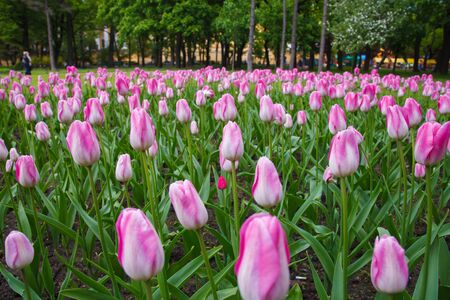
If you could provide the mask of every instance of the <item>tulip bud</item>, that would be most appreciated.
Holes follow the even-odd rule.
[[[196,121],[194,119],[192,122],[191,120],[190,127],[190,131],[192,135],[197,135],[199,133],[199,129]]]
[[[377,291],[388,294],[394,294],[402,292],[406,287],[408,282],[409,272],[404,249],[399,244],[395,238],[391,236],[384,235],[381,237],[376,237],[371,266],[371,280],[373,285]]]
[[[284,127],[287,128],[292,128],[293,124],[292,116],[290,114],[286,114],[285,116],[285,120],[286,120],[284,124]]]
[[[16,231],[11,231],[8,235],[5,240],[5,259],[8,267],[14,270],[20,270],[29,265],[33,261],[34,257],[34,249],[31,243],[27,237],[22,232]]]
[[[309,100],[309,105],[311,109],[311,110],[316,111],[320,110],[322,107],[322,95],[321,93],[317,91],[313,91],[310,95]]]
[[[217,185],[219,190],[223,190],[227,188],[227,183],[226,179],[222,176],[220,176],[218,180],[218,181]]]
[[[240,235],[239,256],[235,266],[235,272],[237,276],[240,293],[243,299],[285,299],[288,293],[290,280],[289,269],[290,255],[285,232],[277,218],[266,213],[259,213],[253,215],[245,221],[240,230]]]
[[[132,172],[131,159],[129,154],[123,154],[119,156],[116,167],[115,173],[116,179],[120,182],[125,182],[129,181],[132,177]]]
[[[429,122],[435,122],[436,120],[436,112],[431,108],[429,109],[428,110],[426,114],[426,121]]]
[[[14,164],[14,162],[10,159],[9,158],[6,162],[5,167],[5,171],[8,173],[12,171]]]
[[[273,108],[273,103],[270,97],[266,95],[267,96],[262,96],[260,100],[260,109],[259,113],[260,119],[264,122],[271,122],[273,119],[273,113],[274,115]]]
[[[196,104],[199,106],[204,106],[206,103],[206,98],[204,92],[202,90],[198,90],[196,93]]]
[[[16,170],[15,174],[17,182],[24,187],[28,188],[33,187],[39,182],[39,174],[32,156],[27,156],[23,155],[25,156],[20,156],[17,160],[15,164],[15,170]]]
[[[380,110],[383,115],[386,115],[387,112],[387,108],[396,104],[395,101],[394,97],[389,95],[387,95],[382,97],[378,104]]]
[[[15,162],[19,157],[19,155],[16,149],[17,148],[11,148],[9,152],[9,156],[12,161]]]
[[[84,109],[84,120],[89,122],[92,125],[100,125],[103,123],[104,119],[104,113],[101,105],[98,99],[96,98],[90,98],[89,100],[88,98],[86,105]]]
[[[268,208],[274,207],[281,201],[282,195],[282,185],[280,181],[278,173],[275,166],[269,158],[262,156],[258,161],[256,168],[255,176],[252,188],[252,194],[255,200],[260,206]]]
[[[49,118],[53,116],[53,112],[51,106],[48,102],[44,102],[40,104],[41,112],[42,116],[45,118]]]
[[[369,96],[365,94],[363,94],[361,98],[360,105],[360,109],[362,112],[366,112],[370,111],[371,107],[371,101]]]
[[[223,127],[222,142],[222,149],[224,158],[233,162],[238,161],[243,154],[244,149],[241,130],[237,123],[230,121]]]
[[[418,163],[416,163],[415,166],[414,176],[418,178],[421,178],[425,176],[426,172],[426,166]]]
[[[445,94],[441,96],[440,97],[438,101],[438,110],[440,114],[446,114],[450,113],[450,96],[449,94]]]
[[[324,172],[323,176],[323,180],[327,183],[328,183],[333,180],[333,175],[330,167],[327,167]]]
[[[144,99],[142,104],[142,108],[147,111],[151,110],[150,109],[150,102],[146,99]]]
[[[306,112],[304,111],[298,111],[297,114],[297,123],[298,125],[302,125],[306,124],[307,118]]]
[[[100,156],[100,147],[97,138],[96,134],[91,125],[87,122],[82,122],[76,119],[70,126],[67,135],[66,140],[68,147],[75,162],[76,163],[81,166],[87,167],[92,165],[99,160]]]
[[[360,105],[358,97],[359,98],[358,94],[357,94],[353,92],[348,92],[350,93],[347,93],[344,99],[344,103],[345,109],[349,112],[353,112],[359,109],[359,108]]]
[[[387,108],[386,119],[386,124],[389,136],[394,139],[402,139],[407,136],[409,131],[407,123],[403,115],[401,106],[394,105]]]
[[[131,146],[136,150],[140,151],[144,151],[148,149],[153,143],[155,139],[155,134],[153,130],[153,126],[151,117],[148,114],[143,108],[137,108],[132,111],[131,116],[130,141]]]
[[[422,125],[418,130],[416,139],[414,155],[417,162],[424,165],[434,165],[438,163],[442,160],[445,154],[447,146],[449,142],[450,136],[450,121],[442,125],[436,122],[427,122]]]
[[[14,104],[17,110],[22,110],[24,109],[26,105],[26,101],[25,97],[21,94],[17,94],[14,98]]]
[[[188,102],[187,103],[186,99],[181,99],[177,101],[176,106],[176,116],[178,120],[182,123],[186,123],[190,121],[191,119],[191,110],[190,110]]]
[[[408,124],[408,126],[413,127],[419,124],[422,120],[422,112],[420,104],[415,100],[412,98],[407,98],[405,102],[403,112],[405,116],[405,118]]]
[[[0,161],[5,161],[7,159],[8,155],[8,150],[5,144],[3,139],[0,138]]]
[[[68,102],[64,100],[60,100],[58,103],[58,118],[59,122],[67,124],[71,122],[73,118],[74,113],[71,107]]]
[[[349,176],[356,171],[359,165],[360,161],[360,157],[358,145],[363,139],[362,135],[355,129],[351,126],[344,130],[337,133],[332,139],[330,148],[328,156],[329,162],[329,166],[331,171],[334,176],[341,177]]]
[[[37,139],[40,141],[44,142],[49,140],[50,138],[50,133],[48,127],[46,123],[42,121],[41,121],[37,123],[35,127],[36,135]]]
[[[273,107],[273,117],[274,123],[280,126],[282,126],[286,121],[286,114],[284,106],[282,104],[276,103]]]
[[[183,227],[189,230],[193,230],[201,228],[207,223],[208,215],[206,208],[195,188],[189,180],[185,180],[183,181],[178,181],[171,184],[169,188],[169,196],[179,221]]]
[[[219,146],[219,160],[220,166],[223,171],[230,172],[232,171],[232,162],[229,160],[225,159],[224,154],[223,156],[222,144],[223,144],[222,142]],[[239,161],[235,161],[234,164],[235,164],[235,168],[237,169],[239,164]]]
[[[339,131],[346,129],[347,125],[346,123],[346,119],[344,111],[338,104],[334,104],[331,108],[329,113],[328,120],[328,125],[329,129],[332,134],[336,134]]]
[[[24,109],[24,113],[25,119],[27,122],[34,122],[36,119],[37,118],[36,113],[36,108],[34,104],[29,104],[31,105],[26,105]]]
[[[161,271],[164,265],[164,251],[160,240],[153,226],[147,217],[141,210],[133,208],[127,208],[122,211],[117,220],[116,225],[116,229],[118,237],[118,260],[127,275],[134,280],[140,280],[144,281],[149,279]]]
[[[117,91],[119,95],[123,96],[127,95],[129,91],[129,87],[128,82],[124,76],[120,76],[116,78],[115,84]]]
[[[146,152],[149,157],[153,159],[154,158],[156,157],[158,150],[158,144],[156,140],[155,140],[148,150]]]

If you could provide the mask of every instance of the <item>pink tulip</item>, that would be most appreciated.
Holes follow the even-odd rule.
[[[447,94],[440,96],[440,97],[438,101],[438,110],[440,114],[446,114],[450,113],[450,95],[448,94]]]
[[[408,282],[409,272],[404,249],[400,246],[395,237],[384,235],[381,237],[376,237],[371,266],[371,280],[373,285],[377,291],[388,294],[394,294],[402,292],[406,287]]]
[[[153,226],[145,214],[141,210],[134,208],[125,208],[120,214],[116,223],[116,230],[118,237],[118,260],[127,275],[134,280],[140,280],[144,281],[149,279],[157,274],[163,269],[164,263],[164,251],[160,240]]]
[[[297,123],[298,125],[302,125],[306,124],[307,118],[306,112],[304,111],[298,111],[297,114]]]
[[[369,96],[365,94],[363,94],[361,98],[360,105],[360,107],[359,107],[362,112],[366,112],[370,111],[371,107],[371,101]]]
[[[129,90],[129,86],[128,81],[123,77],[125,76],[120,76],[116,79],[115,83],[116,89],[119,95],[124,96],[125,96],[128,94]]]
[[[191,119],[191,111],[188,102],[185,100],[187,99],[181,99],[177,101],[176,106],[176,116],[178,120],[182,123],[186,123],[190,121]]]
[[[167,116],[169,112],[168,109],[167,103],[166,100],[160,100],[158,103],[158,113],[162,116]]]
[[[68,102],[64,100],[60,100],[58,103],[58,118],[59,122],[67,124],[71,122],[74,114],[72,109]]]
[[[316,111],[320,110],[322,106],[322,97],[321,93],[317,91],[313,91],[310,95],[309,100],[309,105],[311,109],[311,110]]]
[[[24,96],[21,94],[16,94],[14,98],[14,104],[17,110],[22,110],[24,109],[26,104],[26,100]]]
[[[255,94],[257,99],[259,99],[265,95],[266,88],[266,84],[263,82],[265,81],[259,80],[255,88]]]
[[[14,162],[10,159],[9,158],[6,162],[5,167],[5,171],[8,173],[12,171],[14,164]]]
[[[0,138],[0,161],[5,161],[7,159],[8,155],[8,150],[3,139]]]
[[[11,148],[9,152],[9,156],[10,158],[13,162],[17,161],[17,160],[19,157],[19,155],[16,149],[17,148]]]
[[[387,108],[396,104],[395,101],[394,97],[389,95],[386,95],[382,97],[378,104],[380,110],[383,115],[386,115],[387,111]]]
[[[436,120],[436,112],[431,108],[429,109],[428,110],[426,114],[426,121],[429,122],[435,122]]]
[[[237,107],[236,109],[234,98],[229,94],[224,94],[218,101],[214,103],[213,108],[214,119],[222,121],[227,121],[234,120],[237,114]]]
[[[266,213],[259,213],[253,215],[245,221],[240,230],[240,235],[239,256],[235,266],[235,272],[237,276],[240,293],[243,299],[268,300],[285,299],[288,293],[290,280],[289,270],[290,254],[285,233],[281,224],[277,218]]]
[[[151,110],[150,109],[150,102],[146,99],[144,99],[142,104],[142,108],[147,111]]]
[[[144,151],[148,149],[154,142],[155,138],[155,134],[153,129],[153,125],[151,117],[148,114],[143,108],[137,108],[132,111],[131,116],[130,141],[131,146],[136,150],[140,151]]]
[[[50,132],[46,123],[42,121],[41,121],[37,123],[35,127],[36,135],[37,139],[40,141],[44,142],[49,140],[50,138]]]
[[[44,118],[49,118],[53,116],[53,112],[50,103],[46,102],[40,103],[41,113]]]
[[[273,119],[274,110],[273,107],[274,106],[270,96],[264,95],[266,96],[262,96],[260,100],[260,109],[259,113],[260,119],[264,122],[271,122]]]
[[[29,122],[34,122],[36,119],[37,118],[36,113],[36,108],[34,104],[30,104],[30,105],[27,104],[24,109],[24,116],[26,121]]]
[[[97,89],[101,90],[105,90],[106,88],[106,81],[105,77],[98,77],[95,82],[95,87],[96,85]]]
[[[66,141],[70,152],[76,164],[85,167],[91,166],[99,160],[100,156],[100,147],[97,138],[96,134],[89,122],[82,122],[76,119],[70,126],[67,134]]]
[[[169,99],[174,97],[174,93],[172,88],[168,87],[170,88],[167,88],[165,96]]]
[[[276,103],[273,107],[273,115],[274,123],[281,126],[286,122],[286,114],[284,106],[282,104]]]
[[[219,190],[223,190],[227,188],[227,183],[226,179],[222,176],[220,176],[218,180],[217,186]]]
[[[417,162],[424,165],[434,165],[443,159],[450,138],[450,120],[443,125],[436,122],[427,122],[422,125],[419,129],[417,133],[414,155]]]
[[[199,129],[196,121],[194,119],[192,122],[191,120],[190,127],[190,131],[192,135],[197,135],[199,133]]]
[[[281,201],[282,195],[282,185],[277,171],[275,166],[269,158],[262,156],[258,161],[256,168],[255,176],[252,188],[252,194],[255,200],[260,206],[268,208],[274,207]]]
[[[350,93],[347,93],[344,99],[344,103],[345,109],[349,112],[353,112],[359,109],[360,104],[359,101],[359,95],[353,92],[348,92]]]
[[[196,104],[199,106],[204,106],[206,103],[206,97],[203,91],[202,90],[198,90],[196,93]]]
[[[183,227],[189,230],[194,230],[202,227],[208,222],[208,214],[204,204],[192,183],[188,179],[183,181],[178,181],[171,184],[169,188],[169,196],[179,221]]]
[[[45,98],[50,95],[50,85],[44,81],[40,81],[38,84],[38,94],[43,98]]]
[[[151,158],[152,158],[152,159],[156,157],[158,150],[158,144],[156,140],[155,140],[148,150],[146,150],[147,155]]]
[[[84,120],[89,122],[92,125],[101,125],[104,121],[105,116],[101,105],[98,99],[96,98],[91,98],[87,100],[86,105],[84,109]]]
[[[290,114],[286,114],[285,117],[285,122],[283,126],[286,128],[292,128],[293,124],[292,116]]]
[[[403,115],[402,109],[399,105],[395,105],[387,108],[386,119],[386,124],[388,133],[391,138],[396,139],[402,139],[407,136],[409,131],[407,123]]]
[[[407,98],[404,105],[403,112],[404,115],[409,127],[413,127],[419,124],[422,120],[422,112],[420,104],[414,99],[412,98]]]
[[[80,112],[81,108],[81,100],[79,98],[73,97],[71,99],[70,97],[67,101],[74,115]]]
[[[140,107],[140,100],[138,95],[134,94],[133,95],[128,97],[128,104],[130,112],[131,112],[135,109]]]
[[[129,181],[132,177],[132,172],[131,159],[129,154],[121,154],[123,155],[119,155],[115,171],[116,180],[123,183]]]
[[[414,176],[418,178],[421,178],[425,176],[426,170],[426,166],[418,163],[416,163],[415,166]]]
[[[20,270],[29,265],[30,265],[34,258],[34,250],[33,246],[29,240],[26,235],[21,232],[17,231],[11,231],[8,235],[5,240],[5,257],[6,263],[8,267],[14,270]]]
[[[33,187],[39,182],[39,174],[32,156],[27,156],[23,155],[25,156],[20,156],[17,160],[15,164],[15,168],[16,172],[15,174],[17,182],[24,187],[28,188]]]
[[[222,142],[222,149],[224,158],[233,162],[238,161],[243,154],[244,149],[242,135],[240,128],[237,123],[230,121],[223,127]]]
[[[332,139],[330,148],[328,156],[330,169],[333,175],[339,177],[345,177],[350,175],[356,171],[359,165],[360,161],[360,157],[358,145],[362,142],[363,138],[361,134],[351,126],[346,129],[337,133]]]
[[[339,131],[346,129],[347,125],[346,122],[346,118],[344,110],[337,104],[334,104],[331,108],[329,113],[328,120],[328,125],[329,129],[332,134],[336,134]]]
[[[98,99],[101,105],[104,106],[109,104],[110,102],[110,100],[108,92],[104,91],[100,91],[98,94]]]

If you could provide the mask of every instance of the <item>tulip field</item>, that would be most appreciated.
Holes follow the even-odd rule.
[[[0,75],[0,293],[2,299],[226,299],[265,300],[298,299],[450,299],[449,207],[450,193],[450,83],[434,80],[432,75],[401,77],[395,74],[379,75],[376,69],[365,75],[358,70],[342,73],[278,70],[231,71],[209,67],[196,70],[117,70],[103,68],[84,73],[69,65],[65,71],[32,77],[13,71]]]

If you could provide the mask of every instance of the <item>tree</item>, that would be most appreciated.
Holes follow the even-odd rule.
[[[326,39],[327,21],[327,20],[328,0],[323,0],[323,7],[322,26],[321,32],[320,49],[319,56],[318,71],[320,72],[322,69],[323,65],[323,61],[325,46]],[[330,64],[330,62],[327,63]]]
[[[297,38],[297,24],[298,8],[298,4],[299,0],[294,0],[294,4],[292,20],[291,37],[291,48],[290,65],[290,69],[293,69],[296,61],[296,57],[297,43],[296,44]]]
[[[283,23],[281,37],[280,56],[280,67],[282,70],[284,66],[285,50],[285,40],[286,30],[286,26],[287,20],[286,22],[287,17],[286,12],[286,0],[283,0]]]
[[[252,72],[253,68],[253,53],[254,37],[255,17],[255,0],[251,0],[250,24],[249,33],[249,41],[247,59],[247,70]]]

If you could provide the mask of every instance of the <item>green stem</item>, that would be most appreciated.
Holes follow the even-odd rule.
[[[149,282],[143,281],[142,280],[142,284],[146,292],[146,300],[151,300],[153,299],[152,290],[150,284],[150,280]]]
[[[186,138],[188,142],[188,146],[189,158],[188,164],[190,179],[193,183],[194,180],[193,179],[194,174],[193,169],[193,161],[192,148],[191,133],[190,135],[189,123],[187,123],[183,126],[185,126],[185,132]]]
[[[422,285],[421,296],[419,299],[425,299],[427,289],[427,285],[429,269],[429,260],[431,244],[431,238],[433,219],[433,215],[432,211],[433,207],[432,198],[431,179],[432,173],[432,167],[427,165],[426,170],[426,181],[427,203],[427,219],[426,242],[425,249],[424,268],[425,268]]]
[[[209,262],[209,260],[204,241],[199,231],[195,230],[200,246],[202,255],[204,259],[208,277],[210,282],[212,295],[215,300],[218,300],[217,291],[217,289],[215,283],[211,266]]]
[[[23,297],[28,300],[32,300],[31,292],[30,291],[29,284],[26,278],[26,276],[24,270],[21,271],[22,275],[25,288],[25,293],[26,297]]]
[[[38,219],[37,214],[37,209],[34,197],[33,196],[31,189],[27,189],[29,193],[29,197],[31,198],[31,202],[33,213],[34,222],[35,222],[36,226],[37,240],[38,240],[40,251],[43,258],[44,255],[44,246],[43,241],[41,228],[40,228]]]
[[[394,300],[395,298],[396,297],[392,294],[386,294],[388,300]]]
[[[342,214],[341,218],[342,226],[341,230],[342,242],[342,259],[343,265],[342,263],[343,275],[343,299],[347,299],[347,281],[348,251],[348,230],[347,226],[348,210],[348,201],[345,181],[345,177],[341,177],[340,180],[341,193],[342,209]]]
[[[272,137],[270,123],[267,123],[268,139],[269,153],[269,157],[267,158],[271,159],[272,155]]]
[[[411,128],[410,132],[411,146],[411,154],[412,158],[411,165],[411,170],[412,174],[411,179],[411,194],[408,205],[408,211],[409,213],[407,219],[407,225],[406,225],[409,229],[411,215],[410,214],[412,209],[412,205],[414,197],[415,182],[415,178],[414,174],[415,170],[415,158],[414,154],[415,144],[415,137],[414,128]],[[414,226],[411,227],[414,228]]]
[[[105,180],[106,180],[109,197],[111,210],[112,215],[114,219],[117,219],[118,215],[117,217],[114,207],[114,200],[112,196],[112,192],[110,178],[109,173],[107,168],[109,165],[107,161],[106,150],[102,143],[100,135],[99,136],[99,141],[102,153],[104,153],[104,155],[102,155],[102,161],[104,169],[105,175]],[[99,132],[100,134],[100,129]]]
[[[401,244],[405,245],[406,244],[407,236],[407,220],[408,216],[407,203],[407,176],[406,165],[404,155],[402,142],[399,140],[397,140],[397,145],[399,157],[401,165],[402,174],[404,190],[403,197],[403,208],[402,229],[402,239],[403,243]]]
[[[319,168],[319,127],[320,129],[319,122],[319,113],[315,111],[316,127],[315,131],[316,135],[316,180],[320,181],[319,180],[319,176],[318,174]]]
[[[131,207],[131,203],[130,198],[127,187],[126,183],[124,183],[123,186],[123,192],[126,199],[127,205],[127,207]]]
[[[236,170],[234,161],[231,162],[232,168],[232,189],[233,193],[234,211],[235,231],[238,238],[239,240],[239,206],[237,190]],[[238,245],[234,245],[236,249],[234,249],[235,255],[237,258],[238,249]]]
[[[113,269],[108,253],[105,240],[103,226],[103,220],[100,211],[97,198],[94,180],[91,168],[87,166],[87,172],[88,172],[91,189],[92,198],[93,200],[93,204],[97,219],[100,242],[104,253],[105,259],[107,263],[108,275],[110,276],[113,287],[113,292],[114,296],[119,296],[120,292],[116,281]]]

